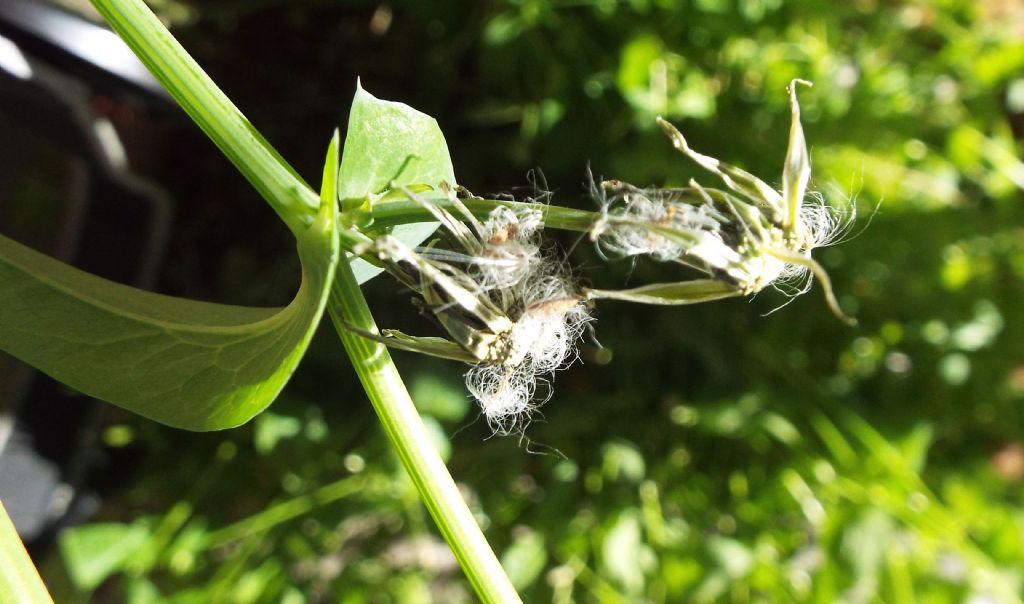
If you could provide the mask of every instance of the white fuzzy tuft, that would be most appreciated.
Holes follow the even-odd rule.
[[[537,406],[533,401],[537,383],[537,376],[525,365],[511,367],[491,364],[481,364],[473,367],[466,375],[466,384],[469,391],[478,401],[489,426],[497,434],[506,435],[518,432],[525,427]]]
[[[831,282],[823,267],[811,258],[811,250],[837,242],[847,236],[857,215],[853,208],[842,213],[831,208],[820,194],[806,191],[811,175],[810,160],[802,128],[795,85],[810,83],[794,79],[788,88],[792,118],[788,148],[782,174],[783,185],[781,193],[748,172],[694,151],[676,128],[661,118],[656,119],[679,151],[719,178],[728,190],[706,189],[692,180],[687,189],[640,189],[617,180],[607,181],[596,187],[591,177],[590,189],[602,212],[589,231],[599,251],[622,257],[648,256],[661,261],[675,261],[706,273],[709,277],[723,281],[740,295],[754,294],[770,286],[792,296],[809,290],[812,275],[820,281],[831,310],[841,319],[851,324],[855,322],[843,313],[831,289]]]
[[[483,290],[509,288],[524,280],[536,267],[540,262],[539,233],[543,226],[542,214],[535,210],[527,210],[517,213],[506,207],[500,206],[491,211],[486,221],[481,224],[479,233],[481,246],[474,263],[479,274],[478,280]]]
[[[537,401],[535,395],[538,382],[548,383],[553,372],[566,366],[577,357],[576,344],[590,319],[589,309],[575,293],[567,279],[550,266],[540,266],[521,283],[511,289],[492,293],[492,297],[501,303],[510,316],[515,318],[513,326],[506,337],[507,354],[501,362],[475,365],[466,375],[467,388],[479,402],[488,423],[496,433],[507,434],[523,430],[542,401]]]
[[[459,281],[480,303],[476,306],[489,308],[502,315],[511,327],[498,331],[492,330],[478,340],[489,342],[486,348],[472,347],[471,351],[480,361],[466,373],[467,390],[478,400],[483,414],[495,433],[506,434],[523,431],[535,411],[547,399],[536,401],[537,383],[550,383],[549,374],[564,367],[577,357],[576,344],[590,318],[589,309],[583,302],[561,264],[542,252],[539,235],[543,227],[543,213],[535,209],[514,210],[505,206],[495,207],[481,223],[453,196],[449,196],[473,231],[459,226],[451,215],[438,210],[438,215],[464,249],[457,252],[430,249],[425,253],[446,264],[446,271],[455,278],[454,264],[463,264],[465,271],[458,271]],[[475,332],[478,327],[467,324],[458,331]],[[459,306],[464,310],[474,305],[460,302]],[[454,315],[448,321],[459,321]]]
[[[373,250],[395,276],[418,293],[452,339],[442,345],[403,335],[401,348],[470,361],[472,368],[465,374],[467,389],[478,401],[484,416],[495,433],[508,434],[522,431],[545,400],[536,400],[537,384],[549,385],[551,374],[578,358],[576,344],[590,319],[589,308],[573,284],[564,264],[544,253],[538,237],[543,227],[543,212],[531,208],[515,210],[499,205],[481,223],[468,209],[453,189],[447,189],[450,204],[461,217],[406,190],[407,195],[429,211],[444,227],[459,249],[439,249],[431,245],[413,251],[386,234],[374,241]]]
[[[673,191],[656,189],[642,190],[617,181],[602,184],[604,189],[612,189],[610,197],[606,192],[602,197],[602,211],[601,232],[592,234],[606,252],[613,256],[625,257],[645,255],[660,261],[674,260],[685,254],[702,232],[713,232],[720,228],[724,218],[709,205],[697,205],[680,200],[680,195]],[[673,231],[677,236],[668,236],[665,231]]]
[[[808,265],[783,260],[769,251],[776,250],[809,258],[813,249],[834,244],[847,236],[855,221],[856,212],[838,210],[829,205],[820,193],[809,191],[797,214],[796,222],[789,231],[771,220],[760,208],[736,199],[728,201],[727,193],[718,191],[719,199],[712,200],[707,190],[694,183],[690,189],[640,189],[619,181],[607,181],[600,187],[592,187],[592,193],[601,207],[601,218],[593,225],[590,235],[604,254],[617,257],[647,256],[660,261],[676,261],[703,271],[715,277],[726,277],[742,294],[753,294],[771,286],[790,297],[807,292],[812,282]],[[716,208],[716,201],[730,210],[728,215]]]
[[[822,194],[816,191],[809,193],[799,211],[799,221],[806,229],[808,241],[806,245],[808,250],[819,247],[825,247],[841,242],[849,233],[856,221],[857,214],[855,205],[851,204],[844,209],[840,209],[829,205]]]

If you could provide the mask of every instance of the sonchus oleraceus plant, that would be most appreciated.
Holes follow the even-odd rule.
[[[577,359],[577,342],[592,323],[593,304],[606,299],[658,304],[687,304],[753,294],[771,286],[790,294],[804,292],[817,277],[834,312],[845,320],[824,270],[810,254],[845,233],[854,215],[834,212],[819,197],[806,193],[811,168],[800,122],[795,82],[789,87],[792,121],[780,192],[741,170],[691,150],[682,134],[664,120],[658,120],[677,149],[720,178],[725,188],[704,187],[694,182],[682,189],[641,189],[613,179],[592,188],[601,205],[597,213],[551,205],[546,194],[521,202],[478,198],[457,185],[444,137],[434,120],[402,104],[376,99],[359,87],[352,106],[344,148],[336,132],[329,145],[319,194],[313,191],[253,127],[140,0],[92,0],[96,7],[191,117],[268,202],[295,237],[302,268],[302,282],[292,303],[279,309],[237,307],[174,298],[131,288],[84,273],[0,235],[0,349],[85,393],[166,424],[190,430],[222,430],[246,422],[272,402],[295,370],[323,314],[329,315],[390,441],[479,598],[486,603],[520,601],[430,440],[386,346],[467,362],[466,385],[494,433],[521,435],[540,405],[552,397],[553,374]],[[577,271],[540,239],[550,227],[586,233],[607,257],[647,257],[696,269],[703,278],[619,290],[589,289],[576,284]],[[416,295],[422,311],[438,324],[445,337],[408,335],[378,328],[358,284],[383,270]],[[26,580],[24,557],[10,531],[2,531],[0,545],[23,563],[0,566],[0,593],[13,593],[26,602],[46,601],[44,590]],[[440,225],[439,237],[427,240]]]

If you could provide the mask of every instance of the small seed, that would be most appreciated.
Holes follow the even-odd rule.
[[[567,312],[582,302],[582,297],[575,295],[553,298],[532,303],[527,306],[524,314],[529,314],[544,318],[553,316]]]

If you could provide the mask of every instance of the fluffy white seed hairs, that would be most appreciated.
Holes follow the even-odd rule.
[[[550,396],[553,373],[577,359],[576,343],[591,319],[589,309],[563,265],[539,244],[543,221],[542,212],[531,208],[514,209],[504,206],[495,207],[483,221],[477,219],[451,189],[447,205],[433,203],[407,190],[406,195],[427,209],[439,221],[458,249],[442,249],[433,245],[413,251],[390,236],[377,239],[373,249],[391,273],[419,293],[452,341],[440,341],[436,338],[416,338],[390,330],[375,338],[395,347],[469,362],[473,367],[466,374],[467,389],[475,397],[492,431],[504,435],[521,433]],[[545,386],[545,396],[537,397],[538,384]],[[458,219],[448,206],[461,215]]]
[[[618,180],[602,181],[600,190],[592,186],[592,193],[601,205],[601,216],[590,232],[590,238],[598,244],[598,250],[604,255],[619,257],[646,255],[660,261],[679,261],[705,232],[716,233],[728,219],[712,206],[694,202],[693,196],[682,190],[674,189],[641,189]]]
[[[539,401],[535,394],[539,382],[548,387],[554,372],[571,364],[577,357],[576,344],[591,318],[589,310],[564,276],[551,272],[541,272],[533,273],[514,287],[503,292],[503,301],[512,305],[506,309],[515,320],[507,338],[507,356],[501,363],[478,363],[466,375],[467,388],[479,402],[483,413],[494,433],[503,434],[522,433],[540,406],[550,398],[551,390]]]
[[[516,213],[504,206],[493,210],[481,227],[482,257],[517,261],[517,268],[496,273],[494,264],[484,262],[477,265],[487,296],[514,321],[505,343],[507,354],[501,363],[478,363],[466,375],[467,388],[478,401],[491,429],[496,433],[504,435],[523,432],[539,406],[550,398],[551,390],[539,401],[536,396],[538,381],[548,385],[553,372],[570,364],[577,357],[576,344],[590,319],[589,309],[583,302],[560,263],[540,251],[539,234],[542,224],[540,213],[532,210]]]
[[[621,257],[648,256],[658,260],[678,262],[697,269],[720,284],[714,288],[709,281],[669,284],[624,291],[588,290],[589,298],[613,298],[663,304],[684,304],[736,295],[755,294],[770,285],[791,297],[809,290],[812,276],[820,280],[829,306],[839,318],[852,323],[837,305],[826,271],[810,256],[813,249],[834,243],[848,232],[855,219],[856,211],[840,212],[828,205],[820,194],[807,192],[811,166],[801,124],[795,86],[808,83],[796,79],[788,88],[792,118],[788,149],[783,168],[781,192],[749,173],[691,149],[681,132],[660,117],[657,121],[679,151],[720,179],[725,189],[704,188],[693,180],[683,189],[640,189],[618,181],[607,181],[592,189],[602,211],[589,234],[602,253]]]

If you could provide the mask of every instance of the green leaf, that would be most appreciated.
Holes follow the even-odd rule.
[[[734,580],[744,577],[753,569],[755,561],[754,557],[748,546],[738,540],[716,535],[709,537],[706,541],[708,552],[717,565],[724,570],[727,575]]]
[[[445,139],[435,119],[402,103],[377,99],[358,85],[352,105],[339,176],[338,192],[340,200],[368,200],[397,186],[426,185],[436,188],[440,181],[456,184],[453,167]],[[391,234],[407,245],[414,247],[426,239],[438,227],[436,222],[400,225],[395,227]],[[383,271],[361,260],[352,262],[352,268],[358,282],[363,283]],[[428,192],[421,195],[429,199],[432,195]],[[435,197],[443,200],[443,195],[439,193]]]
[[[166,602],[156,585],[145,577],[132,577],[125,581],[124,591],[126,604],[157,604],[161,602]]]
[[[175,298],[132,288],[94,276],[57,261],[0,235],[0,349],[82,392],[168,425],[193,430],[224,429],[242,424],[267,407],[284,386],[305,351],[325,307],[338,256],[334,198],[338,140],[336,133],[329,150],[319,213],[312,225],[298,232],[298,251],[302,265],[302,283],[290,305],[279,309],[228,306]]]
[[[629,594],[637,594],[641,592],[645,583],[645,558],[649,559],[650,553],[645,551],[639,512],[633,508],[627,508],[620,513],[610,526],[601,546],[603,572]]]
[[[519,590],[525,590],[535,582],[547,564],[548,557],[543,537],[538,532],[526,527],[520,527],[517,531],[512,544],[506,549],[501,558],[501,563],[513,585]]]
[[[277,414],[267,410],[255,420],[255,429],[254,442],[256,450],[263,455],[270,454],[279,442],[292,437],[300,433],[303,425],[299,419],[291,416]]]
[[[429,415],[443,421],[461,421],[469,410],[469,401],[461,384],[453,381],[444,379],[433,373],[420,373],[411,380],[410,392],[418,410],[423,414]]]
[[[602,448],[602,467],[606,476],[612,480],[624,479],[631,482],[638,482],[644,478],[646,471],[646,464],[641,452],[636,445],[624,439],[606,443]]]
[[[19,536],[2,503],[0,503],[0,602],[15,602],[27,604],[44,603],[53,603]]]
[[[72,528],[63,533],[59,542],[59,547],[70,577],[76,588],[82,591],[92,591],[111,575],[123,569],[133,556],[144,544],[150,533],[150,529],[144,524],[99,523]]]

